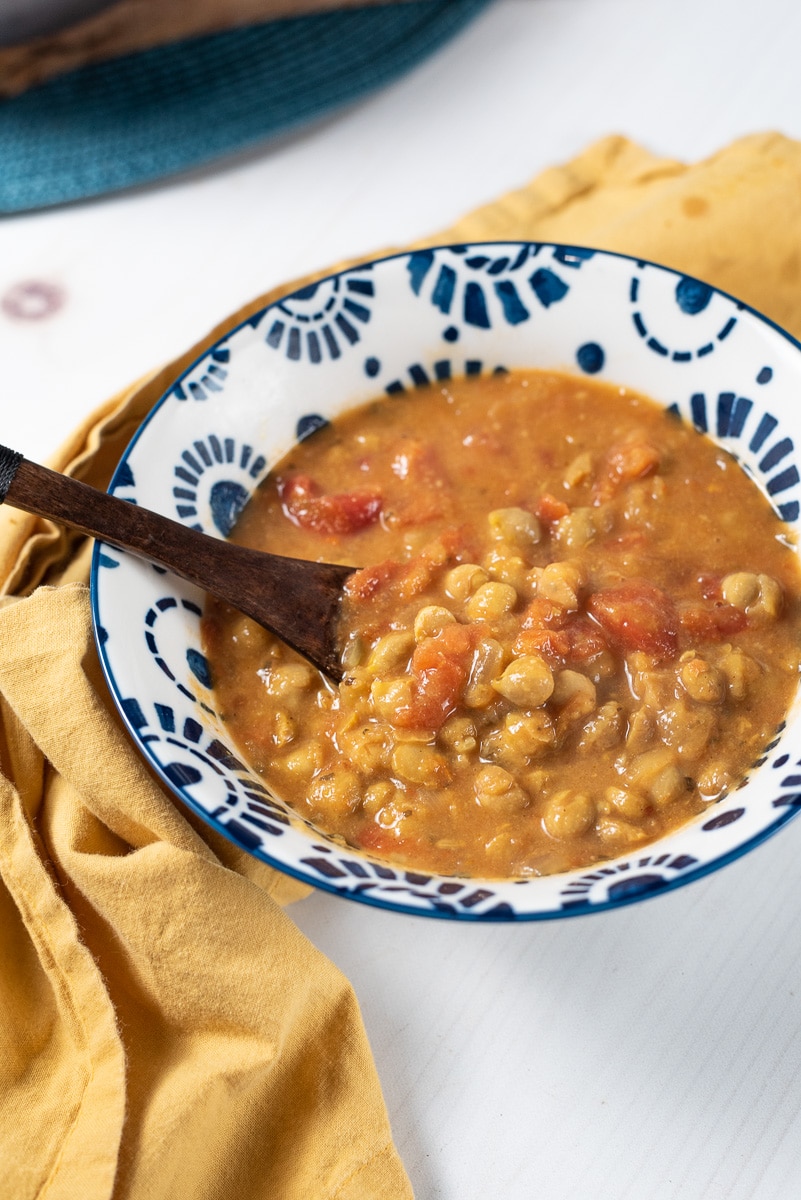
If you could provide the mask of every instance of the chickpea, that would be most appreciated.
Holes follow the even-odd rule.
[[[579,564],[569,561],[549,563],[542,571],[538,581],[537,594],[566,609],[572,611],[578,607],[579,595],[585,580],[584,570]]]
[[[615,787],[608,787],[605,793],[605,799],[610,807],[625,818],[637,820],[645,815],[647,808],[647,801],[643,795],[631,789]]]
[[[555,731],[552,719],[542,710],[530,714],[515,712],[507,714],[504,724],[506,736],[509,744],[528,756],[535,756],[548,749],[552,748],[555,743]]]
[[[732,776],[721,762],[712,762],[707,765],[698,776],[696,781],[697,787],[704,801],[711,802],[719,799],[730,790],[734,782]]]
[[[721,659],[719,664],[727,683],[729,696],[736,701],[742,701],[749,693],[752,685],[760,673],[760,668],[756,661],[739,649],[730,649]]]
[[[446,594],[452,599],[462,602],[466,601],[484,584],[488,581],[487,573],[480,565],[472,563],[464,563],[453,568],[445,575],[444,586]]]
[[[585,715],[595,709],[596,699],[596,689],[594,683],[586,675],[570,669],[566,669],[558,672],[554,679],[554,686],[551,699],[557,705],[563,705],[580,696],[586,707]]]
[[[483,565],[492,580],[509,584],[518,591],[528,591],[528,582],[529,568],[523,559],[516,555],[505,554],[497,550],[493,550],[483,559]]]
[[[436,636],[446,625],[455,623],[456,619],[452,612],[443,606],[435,605],[428,605],[419,610],[414,620],[414,640],[418,643],[430,637]]]
[[[545,770],[540,768],[528,771],[522,777],[527,791],[530,796],[536,796],[542,793],[547,783],[547,774]]]
[[[677,763],[673,762],[651,777],[648,783],[648,794],[657,807],[663,807],[671,803],[688,790],[688,780],[679,767]]]
[[[656,498],[651,480],[639,482],[629,483],[625,496],[625,501],[623,507],[623,518],[629,522],[641,522],[647,526],[652,503]]]
[[[567,467],[564,478],[567,485],[571,487],[575,487],[580,483],[585,482],[592,474],[592,459],[589,452],[583,452],[576,457]]]
[[[354,728],[341,728],[338,739],[340,748],[353,766],[365,773],[381,770],[387,765],[388,753],[388,733],[385,725],[372,722],[357,725],[358,717],[354,716]]]
[[[370,785],[365,791],[361,809],[368,815],[373,816],[390,801],[397,798],[399,794],[393,785],[384,779]]]
[[[492,682],[492,687],[501,695],[519,707],[535,708],[545,703],[550,697],[554,688],[554,679],[550,668],[543,658],[538,655],[526,655],[514,660],[498,678]]]
[[[352,704],[358,700],[368,696],[374,679],[364,667],[357,666],[350,669],[343,679],[343,687],[342,696],[345,703]]]
[[[654,714],[649,708],[642,706],[634,711],[629,718],[626,740],[626,749],[630,755],[639,755],[652,746],[656,738],[656,720]]]
[[[566,670],[558,673],[555,679],[554,693],[550,699],[559,707],[557,723],[560,734],[577,722],[583,721],[596,710],[596,685],[586,676],[579,672]]]
[[[453,716],[442,727],[439,732],[439,740],[447,747],[458,755],[466,755],[472,753],[478,746],[475,723],[469,718]]]
[[[568,550],[578,550],[590,543],[596,537],[597,531],[595,510],[589,507],[577,507],[556,522],[554,531],[558,544]]]
[[[528,765],[527,757],[510,745],[505,735],[505,730],[501,728],[495,728],[483,737],[480,746],[480,754],[482,759],[489,760],[511,772],[519,772]]]
[[[633,651],[626,657],[626,672],[631,680],[632,692],[640,699],[642,695],[642,681],[647,676],[651,662],[650,658],[642,651]]]
[[[597,823],[597,832],[602,841],[616,844],[625,843],[631,845],[644,841],[647,835],[645,831],[625,820],[614,817],[602,817]]]
[[[389,680],[375,680],[370,689],[370,694],[373,706],[380,717],[392,724],[396,719],[398,710],[408,707],[412,701],[413,682],[409,676],[403,676]]]
[[[392,754],[392,767],[394,773],[409,782],[430,786],[446,784],[452,777],[444,757],[431,746],[404,742],[397,745]]]
[[[336,819],[354,811],[358,806],[360,798],[360,781],[356,772],[346,768],[339,768],[320,776],[313,783],[309,792],[309,800],[312,806],[323,813],[327,819]]]
[[[607,533],[611,532],[615,525],[615,511],[611,505],[607,504],[603,504],[593,509],[596,531],[600,533]]]
[[[614,701],[610,701],[600,707],[594,717],[585,724],[579,745],[582,751],[610,749],[621,741],[625,727],[625,716],[622,705]]]
[[[519,849],[520,841],[512,829],[503,828],[485,843],[484,852],[488,861],[498,863],[503,873],[508,874],[510,860],[514,862],[514,852]]]
[[[232,623],[230,635],[232,643],[247,643],[248,648],[258,652],[263,659],[269,658],[277,661],[283,657],[283,646],[262,627],[253,620],[243,616],[241,616]]]
[[[724,577],[721,586],[721,592],[725,602],[745,611],[748,615],[768,620],[775,619],[781,611],[783,596],[781,587],[777,581],[768,575],[748,572],[737,572]]]
[[[490,533],[494,541],[507,543],[518,550],[524,552],[540,541],[542,536],[540,523],[537,517],[527,510],[517,507],[510,507],[491,511],[488,517]]]
[[[279,708],[275,712],[273,719],[272,741],[275,746],[280,749],[292,742],[295,736],[295,724],[289,713],[284,709]]]
[[[760,574],[758,578],[760,583],[760,596],[756,608],[759,615],[769,619],[776,619],[780,614],[783,604],[783,593],[780,584],[773,578],[765,574]]]
[[[356,667],[361,663],[364,656],[364,644],[362,638],[357,635],[352,635],[346,643],[342,651],[341,660],[343,668],[348,671]]]
[[[542,568],[536,567],[527,570],[522,586],[518,589],[522,594],[528,598],[532,598],[538,594],[539,581],[542,573]]]
[[[637,787],[642,789],[657,807],[663,807],[675,800],[686,790],[687,785],[685,777],[679,767],[675,753],[668,746],[661,746],[645,752],[628,765],[624,773]]]
[[[406,821],[411,811],[403,807],[405,798],[402,792],[396,791],[393,798],[389,799],[377,812],[374,819],[379,826],[385,830],[393,829],[398,830]]]
[[[315,677],[315,672],[311,666],[303,662],[289,662],[264,668],[258,672],[269,695],[280,697],[286,697],[304,690],[311,685]]]
[[[724,700],[726,693],[726,679],[722,672],[705,661],[701,656],[692,654],[680,667],[679,678],[688,695],[697,702],[707,704],[719,704]]]
[[[664,743],[675,750],[681,760],[692,762],[701,757],[714,733],[717,726],[717,718],[709,706],[697,707],[688,705],[684,702],[678,701],[661,711],[656,719],[660,735]]]
[[[503,726],[492,730],[481,740],[481,755],[518,774],[528,767],[531,759],[542,756],[555,745],[555,732],[552,719],[542,710],[530,714],[517,712],[507,714]]]
[[[412,647],[413,637],[409,631],[393,631],[379,638],[370,653],[365,666],[366,671],[372,675],[380,675],[391,669],[399,666],[407,660]]]
[[[463,703],[470,708],[484,708],[497,697],[492,684],[501,671],[504,658],[504,651],[500,642],[492,638],[483,638],[478,645],[469,678],[463,693]]]
[[[513,609],[517,602],[517,593],[514,587],[506,583],[494,582],[488,582],[481,585],[468,600],[465,606],[466,615],[472,621],[497,619]]]
[[[476,800],[481,807],[500,814],[513,814],[524,808],[527,803],[526,795],[510,773],[498,766],[488,765],[478,772],[474,782]]]
[[[284,758],[283,763],[284,768],[292,774],[301,778],[310,779],[322,765],[322,750],[320,744],[310,741],[300,746]]]
[[[628,657],[627,662],[628,672],[633,693],[645,706],[654,711],[658,711],[676,698],[676,680],[674,671],[654,669],[652,660],[640,652],[636,652]]]
[[[543,825],[550,836],[560,840],[569,839],[580,836],[590,830],[594,824],[597,816],[595,802],[583,792],[560,791],[548,802],[543,817]]]
[[[759,582],[757,574],[746,572],[737,572],[729,575],[724,578],[721,585],[721,592],[725,602],[739,608],[744,611],[757,600],[759,593]]]

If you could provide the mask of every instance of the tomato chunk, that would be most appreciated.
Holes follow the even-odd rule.
[[[695,637],[710,641],[723,641],[746,628],[748,623],[748,618],[742,610],[732,605],[720,602],[709,605],[690,605],[681,609],[680,616],[681,626],[688,633]]]
[[[609,648],[606,638],[599,626],[584,614],[572,613],[541,597],[535,597],[526,608],[514,648],[515,655],[540,653],[554,665],[559,662],[580,664],[587,663]]]
[[[544,627],[555,629],[563,629],[567,623],[568,612],[565,608],[541,596],[535,596],[527,606],[522,616],[521,625],[522,629],[534,629]]]
[[[542,597],[536,596],[527,606],[522,617],[520,631],[515,642],[514,651],[516,655],[541,654],[552,663],[563,660],[568,654],[570,647],[570,638],[565,628],[567,621],[567,613],[565,609]]]
[[[551,525],[569,514],[570,510],[569,506],[566,502],[555,497],[549,493],[544,493],[537,503],[535,510],[537,516],[544,524]]]
[[[514,653],[518,656],[525,655],[540,654],[553,665],[566,659],[570,651],[570,639],[567,631],[540,626],[520,630],[514,645]]]
[[[624,650],[639,650],[661,658],[673,657],[678,648],[679,617],[672,599],[665,591],[646,580],[635,579],[593,593],[588,602],[588,610],[612,641]]]
[[[605,458],[600,476],[594,488],[594,499],[599,503],[610,500],[624,484],[652,475],[660,467],[661,455],[655,447],[644,440],[633,438],[610,448]]]
[[[347,493],[323,495],[319,486],[309,475],[297,474],[279,480],[277,486],[284,513],[297,526],[328,535],[339,535],[354,532],[376,522],[381,514],[382,498],[380,491],[366,489]]]
[[[585,616],[578,614],[573,616],[566,630],[569,641],[569,649],[566,655],[567,660],[576,663],[588,663],[609,649],[608,643],[604,635],[595,623]]]
[[[349,597],[358,602],[368,601],[378,592],[392,582],[401,572],[404,564],[397,560],[386,560],[372,566],[355,571],[346,581],[345,590]]]
[[[474,648],[478,635],[477,627],[454,624],[446,626],[435,636],[420,643],[414,651],[411,664],[415,685],[411,704],[397,711],[395,723],[401,727],[438,730],[456,708],[470,673]]]

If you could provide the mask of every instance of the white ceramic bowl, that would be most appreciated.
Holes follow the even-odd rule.
[[[450,376],[492,373],[500,368],[553,368],[625,384],[674,410],[736,456],[791,527],[798,524],[801,487],[796,446],[801,443],[801,350],[794,340],[744,305],[701,282],[646,262],[581,248],[524,243],[492,243],[431,249],[389,257],[336,274],[279,301],[233,330],[175,381],[134,438],[115,473],[111,491],[218,537],[228,533],[242,506],[276,460],[328,418],[375,396],[413,389]],[[391,910],[458,919],[538,919],[607,910],[697,879],[749,850],[788,821],[801,806],[801,707],[798,700],[741,787],[673,834],[627,855],[570,873],[510,882],[440,877],[392,866],[357,849],[347,850],[293,813],[238,759],[218,718],[198,632],[204,597],[190,586],[117,550],[98,544],[92,568],[93,607],[99,651],[112,694],[140,752],[181,801],[248,852],[316,887]]]

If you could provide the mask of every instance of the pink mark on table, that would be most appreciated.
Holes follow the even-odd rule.
[[[0,308],[5,316],[17,320],[40,320],[53,315],[61,309],[66,301],[66,293],[63,288],[55,284],[37,280],[26,280],[13,285],[0,299]]]

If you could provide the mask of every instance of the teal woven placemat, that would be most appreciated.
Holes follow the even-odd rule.
[[[396,78],[434,50],[488,4],[490,0],[419,0],[407,3],[338,11],[272,22],[172,44],[74,71],[0,104],[0,212],[8,214],[83,199],[157,180],[253,145],[280,132],[295,128]]]

